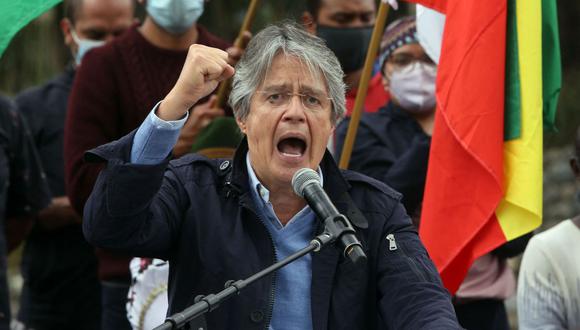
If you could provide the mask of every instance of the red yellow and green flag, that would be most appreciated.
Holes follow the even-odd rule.
[[[437,82],[437,109],[434,133],[432,140],[420,231],[421,237],[437,267],[446,286],[452,292],[456,291],[473,261],[498,246],[531,231],[542,223],[542,128],[553,129],[555,113],[561,81],[561,73],[555,0],[490,0],[483,2],[476,0],[420,0],[416,2],[445,13],[446,19]]]

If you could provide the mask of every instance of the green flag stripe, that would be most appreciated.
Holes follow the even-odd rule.
[[[31,21],[61,1],[62,0],[2,0],[0,3],[0,58],[1,58],[11,39],[17,34],[19,30],[25,26]]]
[[[509,0],[507,6],[507,27],[506,50],[506,71],[504,121],[504,141],[516,139],[521,136],[521,91],[518,51],[517,27],[516,14],[516,0]]]
[[[555,0],[542,0],[542,57],[543,99],[543,120],[544,130],[556,132],[555,121],[555,116],[561,87],[562,75],[559,36],[557,13],[557,5]]]

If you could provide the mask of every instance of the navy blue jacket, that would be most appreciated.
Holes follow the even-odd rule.
[[[237,151],[233,161],[208,159],[193,154],[170,162],[157,165],[128,164],[134,132],[119,140],[92,150],[86,155],[89,161],[108,160],[108,165],[101,173],[84,210],[84,233],[88,240],[96,245],[140,256],[161,258],[170,260],[169,291],[169,314],[181,311],[193,302],[195,295],[220,292],[227,280],[246,278],[276,261],[273,242],[265,225],[261,222],[252,200],[245,160],[247,145],[244,140]],[[313,329],[459,329],[448,291],[443,288],[438,274],[429,258],[399,200],[400,195],[378,181],[353,172],[341,172],[328,152],[321,163],[326,191],[339,210],[351,218],[368,257],[366,265],[357,267],[342,258],[338,249],[329,246],[312,256],[312,291],[311,298]],[[267,329],[271,316],[276,278],[274,274],[253,284],[206,316],[208,329]],[[394,234],[397,249],[389,249],[388,234]]]

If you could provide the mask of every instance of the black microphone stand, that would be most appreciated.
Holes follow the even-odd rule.
[[[318,252],[322,248],[342,237],[344,233],[352,231],[352,227],[346,225],[334,217],[328,217],[325,221],[325,228],[324,232],[313,239],[308,246],[298,251],[284,259],[251,276],[247,279],[235,281],[231,280],[226,282],[225,289],[216,294],[211,294],[204,296],[197,296],[193,305],[180,312],[174,314],[166,318],[165,322],[153,330],[176,330],[180,329],[190,321],[218,308],[221,303],[235,295],[240,293],[242,289],[256,281],[274,272],[288,264],[312,252]]]

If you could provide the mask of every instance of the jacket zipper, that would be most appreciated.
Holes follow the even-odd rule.
[[[269,303],[267,312],[265,320],[266,320],[264,329],[268,330],[273,312],[273,308],[275,297],[275,292],[277,275],[277,271],[272,274],[270,296]],[[256,216],[262,225],[268,236],[270,240],[271,245],[274,257],[272,261],[271,260],[272,264],[278,261],[277,253],[273,238],[271,234],[267,228],[261,216],[251,208],[246,205],[243,205],[249,210]]]
[[[397,250],[396,240],[395,239],[394,234],[388,234],[386,237],[386,238],[389,242],[389,250],[392,251]]]
[[[424,274],[420,272],[417,266],[413,260],[408,254],[406,250],[402,245],[400,249],[399,249],[396,243],[395,237],[394,234],[389,234],[385,237],[389,242],[389,250],[392,251],[396,250],[400,250],[403,255],[407,260],[410,265],[412,272],[424,281],[426,282],[427,280],[424,275]]]
[[[273,312],[273,307],[275,299],[275,291],[276,287],[277,271],[273,273],[271,283],[271,287],[269,303],[266,318],[264,329],[267,330],[270,324]],[[271,243],[272,250],[274,253],[274,257],[272,261],[272,264],[278,261],[277,251],[273,242],[273,238],[270,233],[263,221],[263,220],[258,214],[257,216],[262,224],[265,231],[266,231]]]

